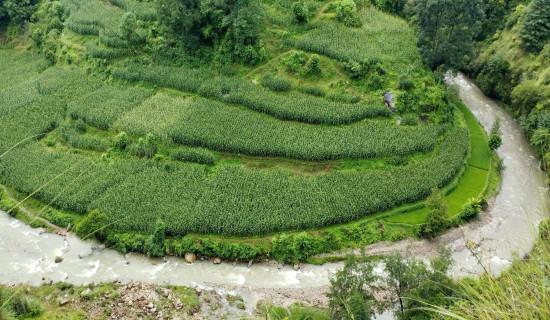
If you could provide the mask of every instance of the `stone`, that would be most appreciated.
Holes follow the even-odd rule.
[[[277,267],[279,270],[283,268],[285,266],[282,264],[277,264]]]
[[[157,265],[157,261],[153,260],[152,263],[152,265]]]
[[[202,292],[202,289],[198,287],[197,288],[196,286],[195,291],[197,295],[197,296],[201,296]]]
[[[192,263],[196,260],[196,256],[195,253],[186,253],[184,257],[185,261],[188,263]]]
[[[69,300],[67,299],[63,299],[59,302],[59,306],[63,306],[68,304],[69,302]]]
[[[248,263],[248,268],[250,268],[252,266],[253,262],[253,260],[250,260]]]
[[[219,257],[215,257],[213,260],[214,265],[215,264],[219,264],[221,263],[221,259]]]
[[[61,263],[63,260],[63,258],[59,256],[56,256],[55,259],[55,263]]]
[[[82,291],[81,295],[83,296],[88,294],[92,291],[88,288],[86,289],[83,291]]]
[[[301,265],[300,263],[296,263],[295,265],[294,263],[293,269],[296,271],[300,270],[301,266]]]

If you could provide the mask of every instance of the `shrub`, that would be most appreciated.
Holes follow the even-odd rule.
[[[311,56],[309,62],[309,69],[311,74],[319,74],[321,73],[320,64],[320,59],[318,55],[314,54],[312,55]]]
[[[338,2],[336,9],[336,15],[338,20],[348,27],[358,27],[362,24],[357,12],[356,3],[352,0],[343,0]]]
[[[432,238],[436,236],[444,230],[447,226],[446,216],[447,214],[447,205],[444,197],[437,188],[433,188],[430,196],[426,200],[426,207],[430,210],[427,217],[426,223],[421,227],[420,232],[421,236],[427,238]]]
[[[287,71],[292,72],[298,72],[302,70],[302,68],[306,61],[306,54],[302,51],[292,50],[287,56],[283,58],[283,63],[286,67]]]
[[[419,119],[418,115],[410,113],[409,113],[402,115],[402,119],[401,124],[404,125],[411,126],[415,126],[419,125]]]
[[[301,0],[294,2],[291,7],[294,17],[298,23],[304,23],[308,22],[309,18],[309,13],[308,8],[305,1],[304,0]]]
[[[154,232],[147,240],[145,244],[146,250],[147,255],[151,257],[161,257],[165,255],[164,245],[166,236],[165,231],[166,227],[164,222],[161,219],[157,220]]]
[[[130,142],[129,139],[128,134],[127,136],[126,132],[122,131],[114,138],[113,142],[113,146],[116,150],[121,151],[126,149]]]
[[[76,227],[76,234],[83,239],[86,239],[92,236],[96,237],[99,241],[104,240],[105,234],[106,234],[105,229],[107,225],[107,216],[97,210],[92,210]]]
[[[414,89],[415,83],[414,85],[414,80],[411,75],[407,74],[400,74],[398,80],[398,84],[397,89],[399,89],[407,91],[413,89]]]
[[[478,218],[479,214],[479,213],[482,209],[481,200],[471,199],[465,204],[464,204],[460,212],[458,217],[462,220],[465,221],[470,221],[470,220]]]
[[[288,80],[284,78],[279,77],[271,73],[266,73],[261,79],[261,84],[265,87],[277,92],[285,92],[290,90],[291,86],[291,82]]]
[[[495,150],[499,148],[500,147],[502,143],[502,139],[500,135],[495,133],[492,133],[489,138],[488,144],[491,150]]]

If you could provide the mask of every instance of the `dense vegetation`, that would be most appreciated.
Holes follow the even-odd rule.
[[[154,255],[196,253],[202,256],[242,259],[271,256],[287,262],[307,259],[310,255],[360,243],[401,239],[408,235],[430,236],[470,218],[462,213],[472,203],[482,202],[491,165],[485,136],[477,134],[477,125],[464,120],[456,98],[423,63],[416,47],[415,30],[401,18],[410,14],[402,1],[373,2],[253,1],[224,2],[160,0],[156,1],[45,0],[35,4],[28,22],[10,21],[9,25],[28,35],[24,44],[30,53],[0,50],[0,57],[7,67],[0,72],[11,80],[0,80],[0,155],[1,181],[15,192],[29,195],[56,208],[44,211],[53,219],[72,222],[80,236],[94,236],[123,251],[132,250]],[[430,217],[423,201],[436,187],[453,207],[439,215],[439,225],[429,232],[422,226]],[[200,238],[206,236],[270,236],[253,245]],[[380,96],[387,90],[396,95],[396,114],[384,105]],[[312,230],[345,223],[352,224],[313,235],[295,231]],[[470,187],[475,176],[484,181]],[[460,185],[463,177],[472,190]],[[459,28],[470,23],[467,16]]]

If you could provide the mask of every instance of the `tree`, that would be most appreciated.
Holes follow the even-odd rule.
[[[385,302],[386,306],[398,305],[397,319],[431,319],[435,316],[422,308],[431,305],[445,306],[450,304],[454,291],[454,282],[446,274],[452,263],[449,249],[439,249],[439,255],[430,261],[430,267],[420,259],[415,258],[410,254],[403,255],[400,253],[395,253],[384,259],[387,276],[385,279],[385,286],[393,293],[395,298],[388,298]]]
[[[352,0],[342,0],[337,3],[336,12],[337,20],[341,22],[345,25],[349,27],[359,27],[362,23],[357,13],[357,8],[355,2]]]
[[[488,144],[491,150],[495,150],[499,148],[500,147],[502,143],[502,139],[500,135],[500,118],[497,117],[494,122],[492,127],[490,133]]]
[[[465,57],[473,58],[473,39],[478,33],[481,27],[480,22],[483,16],[483,13],[480,2],[475,0],[417,0],[414,4],[419,26],[420,27],[418,44],[422,55],[424,59],[433,70],[442,65],[447,68],[460,69],[463,65]]]
[[[158,19],[162,30],[166,34],[168,39],[172,40],[189,49],[197,48],[196,47],[199,41],[201,26],[200,22],[201,22],[200,0],[156,0],[157,7]]]
[[[137,20],[135,14],[132,12],[126,12],[122,17],[120,23],[119,28],[121,36],[126,39],[131,43],[135,43],[136,39]]]
[[[146,251],[148,256],[155,257],[160,257],[164,256],[165,252],[164,248],[165,238],[165,223],[159,219],[156,223],[155,229],[153,233],[146,242]]]
[[[533,0],[530,5],[530,9],[526,14],[521,23],[520,35],[523,41],[523,46],[528,52],[539,53],[550,40],[550,0]]]
[[[310,59],[309,62],[309,69],[311,74],[319,74],[321,73],[320,64],[320,59],[318,55],[314,54],[313,54]]]
[[[93,236],[94,237],[101,241],[105,239],[105,229],[107,225],[107,216],[97,210],[93,210],[82,220],[77,224],[76,229],[76,234],[83,239],[87,239]]]
[[[429,238],[433,238],[445,229],[446,225],[447,205],[444,197],[437,188],[433,188],[430,196],[426,200],[426,206],[429,210],[427,217],[426,223],[421,227],[420,234],[424,237]]]
[[[0,20],[8,19],[11,23],[19,25],[30,18],[30,17],[36,9],[40,1],[38,0],[0,0]]]
[[[345,263],[343,270],[337,272],[335,278],[331,280],[331,287],[327,295],[329,299],[329,306],[333,313],[335,318],[340,319],[348,319],[363,320],[370,319],[374,315],[375,307],[377,306],[376,301],[370,288],[380,278],[373,274],[373,263],[360,261],[351,255]]]
[[[298,23],[304,23],[308,22],[309,16],[308,8],[304,0],[300,0],[293,3],[291,8],[293,12],[295,18]]]

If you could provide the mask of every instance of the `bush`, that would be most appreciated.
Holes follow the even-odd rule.
[[[337,20],[341,22],[348,27],[358,27],[362,24],[357,12],[356,3],[352,0],[343,0],[337,3],[336,12]]]
[[[302,68],[306,61],[306,54],[302,51],[292,50],[287,56],[283,58],[283,63],[286,67],[287,71],[292,72],[298,72],[302,70]]]
[[[310,59],[309,62],[309,69],[311,74],[319,74],[321,73],[320,64],[320,59],[318,55],[314,54],[313,54]]]
[[[126,132],[122,131],[114,138],[113,143],[113,148],[114,148],[119,151],[125,150],[129,144],[130,143],[128,135],[127,136]]]
[[[479,200],[471,199],[465,204],[464,204],[460,212],[458,217],[462,220],[465,221],[470,221],[470,220],[478,218],[479,214],[479,213],[482,209],[481,201]]]
[[[271,73],[269,73],[264,75],[261,79],[261,83],[264,87],[268,88],[273,91],[280,92],[285,92],[290,90],[291,88],[291,82],[288,80],[284,78],[279,77]]]
[[[165,236],[165,232],[166,227],[164,222],[161,219],[157,220],[154,232],[147,240],[145,244],[146,248],[146,252],[148,256],[153,257],[161,257],[165,255],[165,251],[164,249],[166,234]]]
[[[432,238],[436,236],[442,232],[447,226],[446,215],[447,217],[447,205],[444,197],[437,188],[433,188],[430,196],[426,200],[426,207],[430,210],[427,217],[426,223],[421,227],[420,232],[420,236],[427,238]]]
[[[418,115],[410,113],[408,113],[404,115],[403,114],[401,124],[404,125],[412,126],[416,126],[420,123]]]
[[[488,144],[490,149],[492,150],[496,150],[497,149],[501,146],[502,142],[502,139],[500,135],[495,133],[492,133],[489,138]]]
[[[414,89],[415,83],[414,85],[414,80],[411,75],[407,74],[400,74],[398,80],[398,84],[397,89],[399,89],[407,91],[413,89]]]
[[[309,13],[308,8],[304,0],[300,0],[295,2],[294,2],[291,7],[294,17],[298,23],[304,23],[308,22],[309,18]]]
[[[104,240],[105,232],[105,228],[107,225],[107,216],[97,210],[92,210],[76,227],[76,234],[83,239],[86,239],[92,236],[96,237],[100,241]]]

